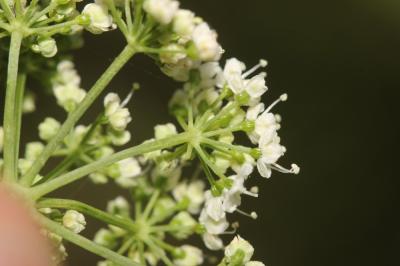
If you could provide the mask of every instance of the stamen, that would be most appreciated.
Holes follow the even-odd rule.
[[[132,97],[134,92],[134,89],[131,90],[131,91],[126,97],[121,104],[121,107],[124,107],[128,104]]]
[[[232,230],[230,231],[226,231],[221,234],[222,235],[228,235],[235,234],[237,231],[239,227],[239,222],[237,221],[231,224]]]
[[[242,77],[243,79],[248,77],[248,76],[252,74],[260,68],[263,68],[267,66],[267,61],[263,59],[261,59],[258,64],[253,67],[247,71],[243,74],[242,73]]]
[[[243,194],[253,197],[257,198],[258,196],[258,194],[256,193],[254,193],[250,191],[244,191]]]
[[[296,164],[291,164],[291,169],[287,169],[283,167],[278,164],[275,163],[271,165],[271,168],[282,173],[293,174],[299,174],[300,170],[300,167]]]
[[[287,93],[283,94],[269,106],[268,107],[265,111],[267,113],[277,104],[280,102],[283,102],[287,100],[288,99],[288,95],[286,94]]]
[[[250,213],[250,214],[239,209],[236,209],[236,213],[237,211],[238,213],[253,219],[257,219],[258,217],[257,213],[253,211],[253,212]]]

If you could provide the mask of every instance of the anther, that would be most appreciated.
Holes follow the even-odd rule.
[[[263,59],[261,59],[258,64],[253,67],[247,71],[242,75],[242,78],[246,78],[252,74],[260,68],[263,68],[267,66],[267,61]]]
[[[300,170],[300,167],[296,164],[291,164],[291,169],[287,169],[278,164],[275,163],[270,166],[274,169],[282,173],[289,174],[299,174]]]
[[[265,111],[267,113],[277,104],[280,102],[283,102],[287,100],[288,99],[288,95],[286,93],[284,94],[283,94],[268,107]]]
[[[243,211],[239,209],[236,209],[236,213],[237,211],[238,213],[253,219],[257,219],[258,217],[257,213],[253,211],[254,212],[248,213]]]

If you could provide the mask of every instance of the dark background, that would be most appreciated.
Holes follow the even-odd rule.
[[[397,146],[399,137],[397,108],[400,83],[400,2],[395,0],[338,0],[334,1],[308,0],[253,0],[243,1],[214,0],[182,1],[182,6],[193,10],[219,31],[219,39],[226,51],[225,57],[237,57],[251,66],[263,57],[269,61],[267,82],[270,89],[264,100],[269,103],[285,91],[289,94],[289,101],[276,109],[283,117],[281,136],[288,151],[281,163],[288,165],[293,161],[302,167],[301,175],[295,176],[275,173],[270,180],[258,179],[260,199],[245,199],[244,209],[258,211],[258,221],[240,218],[242,227],[239,232],[243,237],[252,241],[256,248],[255,258],[270,266],[365,266],[370,265],[391,266],[400,265],[399,195],[398,154]],[[139,142],[151,136],[153,124],[169,122],[172,118],[167,115],[166,101],[178,85],[163,76],[151,60],[142,56],[134,58],[112,82],[110,90],[127,92],[134,81],[143,85],[132,104],[133,114],[132,128],[134,141]],[[94,37],[87,34],[86,47],[76,53],[76,60],[86,89],[90,86],[118,53],[123,44],[119,33],[113,32]],[[104,208],[105,200],[119,193],[106,187],[96,188],[85,182],[73,186],[64,193]],[[96,258],[81,250],[71,249],[68,265],[95,265]],[[43,116],[51,112],[61,114],[48,104],[49,99],[41,97],[39,102]],[[35,131],[34,125],[36,121],[32,116],[26,129]],[[88,229],[85,233],[90,237],[95,231]],[[96,112],[96,107],[91,109],[92,117]]]

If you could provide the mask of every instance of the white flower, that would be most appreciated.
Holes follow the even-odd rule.
[[[200,214],[199,221],[205,228],[208,233],[216,235],[224,233],[227,228],[229,227],[229,223],[227,222],[225,214],[221,219],[217,221],[212,218],[207,213],[205,209],[203,209]]]
[[[204,260],[203,255],[201,250],[195,247],[188,245],[184,245],[180,248],[184,251],[184,256],[183,258],[175,259],[174,261],[174,265],[177,266],[195,266],[200,265],[202,264]]]
[[[57,68],[56,82],[63,84],[68,84],[76,86],[80,86],[81,79],[76,70],[74,67],[74,63],[72,61],[68,60],[63,60],[58,63]]]
[[[108,119],[111,126],[114,130],[121,131],[125,130],[127,124],[131,121],[131,117],[128,109],[122,107],[120,99],[118,95],[114,93],[108,93],[104,99],[105,115]]]
[[[94,184],[106,184],[108,181],[107,176],[104,174],[99,172],[89,173],[89,178],[91,179]]]
[[[245,178],[242,176],[237,175],[235,176],[228,177],[233,181],[233,183],[232,187],[228,190],[224,192],[223,197],[223,207],[224,211],[231,213],[233,213],[241,203],[241,194],[247,191],[245,187],[244,186],[244,182]]]
[[[244,63],[235,58],[232,58],[227,60],[223,71],[223,76],[227,84],[232,91],[236,94],[238,94],[242,92],[244,88],[244,81],[242,77],[242,73],[245,69],[246,67]]]
[[[176,126],[171,123],[166,123],[168,124],[154,126],[156,127],[154,128],[155,134],[155,139],[161,139],[172,136],[177,134]]]
[[[246,92],[250,97],[249,101],[247,105],[253,106],[259,103],[261,97],[267,90],[267,86],[265,85],[265,81],[266,73],[261,73],[249,79],[245,79],[261,67],[266,67],[266,60],[260,60],[259,64],[253,67],[243,74],[243,71],[247,68],[242,62],[235,58],[227,59],[224,69],[223,74],[223,78],[228,86],[232,90],[234,94],[240,94]]]
[[[86,91],[74,85],[70,84],[67,84],[63,85],[56,85],[53,89],[54,94],[57,100],[57,103],[61,106],[68,112],[70,112],[75,109],[78,104],[84,99],[86,95]]]
[[[131,133],[129,131],[125,130],[126,131],[114,131],[109,134],[110,139],[113,145],[118,146],[122,146],[126,144],[130,141],[131,137]]]
[[[209,88],[213,87],[222,83],[223,77],[222,70],[218,62],[208,62],[201,64],[198,68],[198,69],[200,73],[201,81],[199,85],[202,88]]]
[[[95,1],[95,3],[91,3],[86,5],[83,10],[81,14],[88,16],[90,19],[90,24],[85,28],[89,31],[94,34],[100,34],[104,32],[117,28],[115,24],[113,24],[112,17],[108,12],[107,6],[99,1]]]
[[[163,73],[172,78],[178,81],[184,82],[188,80],[189,78],[189,73],[192,68],[195,64],[193,61],[186,57],[177,62],[176,64],[166,64],[160,69],[164,72]]]
[[[251,98],[258,98],[262,96],[267,90],[268,89],[265,83],[265,74],[261,73],[253,77],[249,80],[246,80],[245,85],[245,91],[249,94]]]
[[[26,145],[25,154],[25,158],[28,160],[33,161],[41,154],[44,149],[44,145],[40,142],[31,142]]]
[[[130,210],[130,206],[128,202],[124,197],[120,196],[119,196],[112,200],[107,203],[107,212],[111,213],[112,214],[125,216],[129,216]]]
[[[98,244],[106,247],[111,248],[114,246],[116,240],[114,235],[112,231],[107,229],[102,228],[95,234],[94,238],[94,242]]]
[[[131,157],[120,161],[117,163],[119,170],[119,176],[116,180],[117,183],[123,187],[130,187],[135,186],[136,182],[135,178],[141,173],[141,168],[138,162],[135,158]]]
[[[207,215],[211,217],[213,220],[218,221],[224,218],[225,216],[225,212],[223,206],[223,197],[219,196],[215,197],[211,195],[210,191],[206,191],[206,202],[204,208],[206,211]]]
[[[225,249],[225,256],[229,259],[231,259],[233,255],[234,256],[236,252],[240,250],[240,251],[244,252],[243,264],[244,264],[250,261],[251,257],[253,256],[254,250],[253,246],[250,243],[239,236],[236,236],[231,242]]]
[[[53,38],[47,37],[45,38],[39,38],[37,42],[37,44],[32,45],[32,50],[36,52],[40,53],[45,57],[52,57],[56,55],[57,51],[58,51],[56,42]]]
[[[223,248],[224,246],[222,241],[218,236],[207,233],[204,233],[202,236],[203,241],[208,249],[213,250],[219,250]]]
[[[201,206],[204,201],[205,197],[204,196],[204,188],[205,186],[203,181],[199,180],[196,181],[188,183],[181,183],[176,186],[173,190],[172,193],[174,197],[178,202],[184,199],[186,197],[189,201],[188,211],[193,214],[198,214]]]
[[[207,23],[204,22],[196,26],[192,34],[192,39],[195,46],[197,50],[197,54],[200,60],[207,61],[215,61],[219,59],[222,53],[222,49],[217,40],[217,33],[211,29]]]
[[[4,140],[4,131],[3,127],[0,127],[0,152],[2,152]]]
[[[261,262],[257,261],[250,261],[246,263],[245,266],[265,266],[265,264]]]
[[[268,178],[271,176],[271,165],[277,162],[280,157],[283,156],[286,150],[280,143],[280,139],[274,129],[271,129],[263,135],[260,140],[259,145],[262,154],[260,158],[258,159],[257,163],[257,167],[259,172],[261,176]]]
[[[268,134],[268,131],[273,130],[271,131],[278,130],[280,127],[275,115],[269,112],[264,111],[264,103],[259,103],[259,104],[249,108],[247,111],[246,118],[251,121],[255,121],[255,126],[253,131],[248,134],[249,137],[253,144],[257,144],[260,140],[261,136]],[[263,113],[260,115],[258,114]]]
[[[185,52],[183,47],[177,44],[170,44],[166,46],[164,46],[160,49],[164,50],[160,53],[160,59],[162,63],[169,64],[177,64],[178,62],[186,57],[186,52]]]
[[[194,229],[197,224],[196,220],[194,220],[192,216],[187,212],[181,211],[183,212],[180,212],[171,219],[170,225],[179,228],[172,233],[176,238],[180,239],[184,239],[190,236]]]
[[[74,210],[68,210],[63,217],[63,225],[67,228],[71,230],[73,232],[77,234],[84,230],[86,225],[85,217],[80,213]]]
[[[22,175],[26,174],[28,170],[29,170],[33,163],[33,161],[25,159],[19,159],[18,162],[18,169],[21,175]]]
[[[60,129],[61,125],[58,121],[53,118],[49,117],[47,117],[43,122],[39,124],[39,137],[43,140],[49,140],[58,133],[59,129]]]
[[[193,12],[189,10],[181,9],[177,11],[173,20],[173,28],[174,32],[181,36],[181,37],[188,38],[192,33],[195,27],[195,16]]]
[[[175,15],[178,10],[179,4],[179,2],[174,0],[145,0],[144,4],[143,5],[143,9],[152,16],[155,20],[161,24],[169,24],[173,19]]]
[[[156,203],[153,212],[153,217],[157,217],[159,220],[169,215],[170,215],[172,209],[173,210],[176,206],[176,202],[172,199],[169,197],[163,197],[156,201]]]
[[[22,109],[23,113],[31,113],[35,111],[36,109],[35,98],[33,94],[28,92],[24,97],[22,105]]]

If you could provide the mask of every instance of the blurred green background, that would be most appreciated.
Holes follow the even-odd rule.
[[[400,185],[397,166],[398,154],[396,147],[399,136],[397,111],[400,82],[400,2],[393,0],[340,0],[332,1],[302,0],[244,0],[182,0],[182,6],[193,10],[208,21],[219,33],[219,39],[226,51],[225,58],[236,57],[252,66],[262,57],[269,61],[267,82],[270,89],[265,98],[267,104],[286,91],[290,100],[276,109],[283,117],[281,137],[288,151],[282,162],[285,166],[294,161],[302,167],[301,175],[293,176],[276,173],[268,180],[259,178],[256,182],[260,187],[260,199],[245,198],[243,209],[258,211],[259,217],[257,221],[241,217],[231,217],[241,221],[241,236],[252,241],[256,248],[255,258],[270,266],[362,266],[370,265],[391,266],[400,265],[399,195]],[[130,107],[133,112],[133,142],[137,143],[151,136],[153,125],[173,119],[167,114],[166,101],[179,85],[166,78],[148,58],[137,55],[109,85],[109,90],[127,93],[133,82],[141,82],[142,88],[136,95]],[[92,84],[122,47],[123,41],[117,31],[94,37],[86,34],[86,46],[74,55],[86,89]],[[116,188],[96,187],[85,181],[68,187],[61,195],[77,198],[104,208],[106,200],[120,193]],[[38,98],[41,117],[28,115],[23,133],[26,140],[34,140],[37,134],[35,124],[48,115],[62,117],[62,112],[45,95]],[[68,266],[95,265],[97,258],[84,251],[71,247]],[[100,101],[84,119],[89,122],[101,107]],[[90,228],[84,234],[91,237],[95,230]]]

